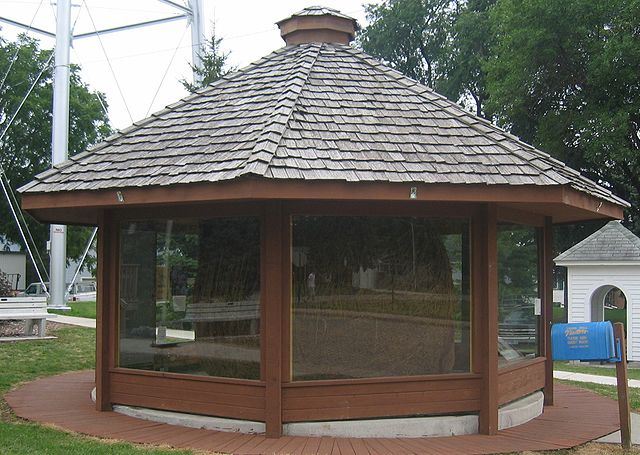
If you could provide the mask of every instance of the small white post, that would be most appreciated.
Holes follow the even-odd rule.
[[[70,57],[71,35],[71,0],[57,0],[57,12],[53,103],[52,144],[52,165],[54,166],[66,160],[68,156],[69,110]],[[66,226],[62,225],[52,224],[50,228],[50,293],[49,308],[67,308],[65,296],[66,246]]]
[[[195,68],[202,69],[202,54],[204,51],[204,47],[205,39],[204,34],[203,17],[202,4],[200,0],[189,0],[190,13],[191,29],[192,53],[192,66]],[[193,74],[194,84],[199,85],[201,84],[203,77],[194,70]]]

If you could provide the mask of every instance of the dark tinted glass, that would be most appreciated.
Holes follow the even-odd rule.
[[[499,360],[502,365],[528,358],[538,356],[538,316],[540,312],[540,303],[538,285],[538,273],[539,267],[536,229],[532,227],[509,224],[503,224],[498,227],[498,256],[499,330],[498,344]]]
[[[207,220],[175,220],[123,222],[121,226],[119,366],[138,369],[253,379],[259,379],[260,361],[260,222],[254,218],[219,218]]]
[[[469,371],[470,322],[468,223],[461,221],[416,218],[296,216],[293,220],[292,272],[293,276],[293,318],[292,328],[293,376],[295,380],[325,379],[434,374]]]

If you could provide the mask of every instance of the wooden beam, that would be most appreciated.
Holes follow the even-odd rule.
[[[353,201],[409,201],[412,188],[416,189],[414,201],[464,202],[514,204],[521,204],[524,211],[534,211],[544,216],[552,214],[548,211],[555,206],[554,213],[561,218],[553,222],[566,222],[576,219],[623,218],[623,207],[614,203],[603,201],[569,187],[557,186],[514,186],[504,185],[397,183],[370,182],[301,181],[257,179],[243,179],[225,182],[175,185],[164,187],[123,188],[89,191],[73,191],[49,193],[23,193],[22,206],[43,221],[74,219],[80,224],[91,224],[91,218],[81,210],[68,211],[74,209],[93,210],[93,216],[97,216],[96,208],[107,208],[194,203],[194,202],[287,200],[310,201],[316,200]],[[535,210],[527,210],[527,204],[535,205]]]
[[[266,436],[272,438],[279,438],[282,434],[282,350],[283,278],[283,247],[282,217],[283,213],[282,204],[275,202],[266,207],[266,213],[264,221],[263,255],[261,259],[263,265],[262,270],[261,290],[264,322],[262,326],[265,331],[261,335],[261,340],[265,363],[264,367],[266,388],[265,393],[265,412]]]
[[[95,371],[96,393],[96,410],[105,411],[111,410],[110,386],[109,381],[110,356],[115,355],[110,351],[110,333],[113,325],[110,318],[111,282],[111,257],[110,253],[112,236],[109,230],[109,224],[105,212],[101,211],[99,218],[97,249],[97,283],[96,316],[96,366]]]
[[[498,405],[499,401],[498,376],[498,293],[497,254],[497,210],[495,206],[486,204],[473,218],[473,280],[472,285],[473,289],[474,321],[478,327],[474,332],[474,345],[477,351],[474,356],[474,370],[482,374],[483,379],[482,384],[481,406],[479,418],[479,430],[480,434],[495,435],[498,430]]]
[[[540,355],[545,357],[545,373],[544,400],[544,405],[553,405],[554,401],[553,374],[553,365],[551,349],[551,326],[553,319],[553,227],[551,217],[546,217],[544,226],[542,232],[540,250],[540,280],[541,284],[542,312],[540,332]]]
[[[287,205],[283,211],[281,219],[282,247],[282,264],[281,268],[282,274],[281,278],[282,292],[282,383],[290,383],[292,376],[292,290],[292,222]]]
[[[497,215],[500,222],[505,222],[517,224],[524,224],[532,226],[540,227],[544,226],[545,218],[544,216],[518,209],[501,206],[499,206]]]

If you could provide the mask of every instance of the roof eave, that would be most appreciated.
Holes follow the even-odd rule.
[[[448,202],[495,203],[506,208],[515,209],[541,216],[550,216],[554,223],[568,223],[598,219],[622,219],[624,209],[621,205],[599,199],[566,186],[520,186],[496,185],[358,182],[290,180],[282,180],[259,178],[243,178],[225,182],[98,190],[39,193],[27,192],[22,195],[22,207],[41,221],[68,224],[97,224],[97,217],[102,210],[128,207],[157,206],[234,201],[299,200],[366,201],[411,201],[412,188],[416,189],[416,201],[433,202]]]

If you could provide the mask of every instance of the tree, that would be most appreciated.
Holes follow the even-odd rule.
[[[499,0],[491,12],[495,41],[490,57],[485,65],[489,94],[488,109],[496,121],[523,139],[571,165],[632,203],[626,217],[636,233],[640,233],[640,45],[640,0],[613,0],[606,2],[594,2],[590,0],[531,0],[524,2],[513,0]]]
[[[1,270],[0,271],[0,297],[5,297],[10,296],[13,289],[6,274]]]
[[[378,5],[367,5],[366,9],[370,23],[359,36],[359,45],[367,52],[379,58],[406,75],[423,83],[478,114],[483,115],[483,105],[488,95],[486,91],[482,63],[489,55],[492,36],[489,18],[489,10],[496,0],[388,0]]]
[[[477,115],[484,116],[484,105],[489,95],[486,86],[486,76],[482,65],[490,55],[493,37],[489,13],[496,0],[469,0],[461,7],[457,8],[453,18],[452,36],[450,40],[449,57],[445,62],[445,69],[443,79],[439,85],[438,89],[449,98],[462,104]]]
[[[207,42],[205,47],[201,51],[200,55],[202,63],[202,67],[198,67],[190,66],[195,73],[202,78],[201,83],[192,83],[183,78],[180,82],[189,92],[194,92],[201,88],[205,87],[220,78],[236,69],[235,67],[229,67],[227,60],[230,54],[229,52],[225,53],[221,51],[222,38],[216,38],[215,31]]]
[[[365,6],[370,25],[363,29],[359,37],[359,43],[365,51],[381,59],[402,73],[423,83],[432,88],[436,88],[443,77],[449,55],[447,51],[451,32],[452,15],[451,0],[388,0],[379,4],[370,4]]]
[[[0,132],[8,127],[7,132],[0,142],[0,163],[11,186],[14,190],[32,180],[34,176],[50,167],[52,106],[53,64],[48,66],[10,128],[8,123],[37,76],[44,67],[53,51],[41,49],[37,40],[22,35],[13,43],[0,38],[0,82],[6,73],[6,78],[0,88]],[[84,150],[110,134],[107,115],[103,110],[100,100],[102,94],[92,91],[80,78],[79,67],[72,65],[71,70],[69,124],[70,122],[69,154],[73,155]],[[0,239],[24,245],[4,197],[0,197]],[[68,257],[78,258],[82,253],[91,231],[85,228],[74,227],[69,230]],[[27,222],[43,258],[48,237],[48,226],[42,225],[26,214]]]

